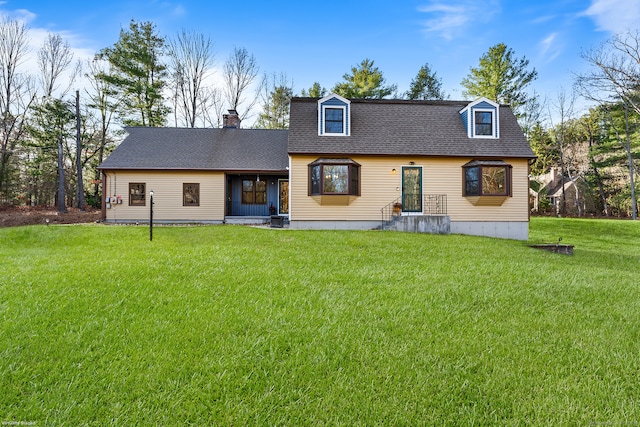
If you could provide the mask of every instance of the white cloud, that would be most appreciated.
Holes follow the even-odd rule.
[[[436,33],[447,40],[451,40],[469,24],[475,22],[488,22],[495,13],[499,12],[498,0],[491,0],[488,2],[479,2],[471,0],[461,0],[445,2],[440,0],[431,0],[429,4],[418,7],[418,11],[427,14],[431,17],[423,23],[426,32],[431,33]]]
[[[559,56],[561,52],[561,48],[560,43],[558,39],[558,34],[559,33],[555,32],[550,34],[546,37],[538,44],[539,50],[539,55],[543,60],[547,62],[551,62]]]
[[[18,21],[23,22],[26,24],[28,24],[36,19],[36,15],[28,10],[24,9],[18,9],[9,13],[8,12],[9,17]]]
[[[181,5],[178,5],[174,7],[172,11],[172,15],[176,17],[181,17],[185,16],[187,12],[185,8]]]
[[[581,14],[591,17],[595,22],[599,30],[614,33],[618,33],[623,32],[637,25],[640,20],[640,2],[637,0],[592,0],[591,6]]]

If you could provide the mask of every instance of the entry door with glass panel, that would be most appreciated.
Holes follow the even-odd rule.
[[[409,213],[422,213],[422,167],[418,166],[402,166],[402,211]]]
[[[289,180],[278,180],[279,193],[278,198],[278,215],[287,215],[289,212]]]

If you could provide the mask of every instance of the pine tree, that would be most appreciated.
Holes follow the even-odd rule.
[[[290,102],[293,95],[293,88],[284,84],[281,84],[274,87],[270,90],[263,103],[263,111],[259,116],[257,127],[264,129],[288,129],[289,125]]]
[[[412,100],[442,100],[448,98],[442,88],[442,80],[438,78],[435,72],[431,70],[429,64],[425,64],[420,69],[418,73],[411,83],[409,91],[405,93],[405,98]]]
[[[98,53],[98,59],[107,59],[112,69],[106,73],[101,74],[100,78],[107,82],[122,99],[120,106],[120,111],[124,124],[130,126],[164,126],[169,111],[164,102],[163,90],[166,86],[167,70],[161,59],[164,53],[165,43],[164,39],[157,34],[155,27],[151,22],[139,23],[132,19],[128,31],[121,29],[119,40],[111,47],[103,49]]]
[[[300,96],[304,97],[321,98],[325,96],[327,91],[326,92],[326,88],[322,87],[319,82],[314,82],[311,88],[307,90],[303,89]]]
[[[336,84],[332,91],[337,94],[349,98],[381,99],[390,95],[396,91],[397,85],[384,86],[385,80],[381,71],[374,64],[374,60],[364,59],[359,66],[352,67],[351,72],[343,75],[344,82]]]
[[[521,114],[519,110],[528,100],[529,96],[526,91],[527,86],[537,78],[537,70],[528,70],[529,62],[526,58],[516,58],[513,50],[509,48],[502,42],[488,49],[490,50],[480,58],[479,67],[470,69],[470,74],[462,80],[461,84],[465,89],[463,96],[472,98],[485,97],[499,103],[510,104],[517,117]]]

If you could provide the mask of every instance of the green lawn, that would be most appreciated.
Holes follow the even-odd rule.
[[[234,425],[637,425],[640,411],[640,222],[535,218],[531,222],[531,243],[561,242],[576,245],[573,257],[529,248],[525,242],[465,236],[437,236],[374,231],[304,231],[227,226],[154,228],[154,241],[149,242],[147,227],[91,225],[77,226],[37,226],[0,229],[0,423],[68,426],[91,425]]]

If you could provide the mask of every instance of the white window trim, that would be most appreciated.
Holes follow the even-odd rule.
[[[471,128],[471,132],[472,138],[487,139],[495,139],[499,138],[498,131],[498,109],[480,108],[473,108],[469,111],[472,113],[470,119]],[[492,121],[491,125],[492,135],[477,135],[475,127],[476,126],[475,117],[476,112],[487,112],[491,113],[492,117]]]
[[[319,112],[318,125],[318,135],[323,136],[346,136],[350,134],[349,124],[350,120],[348,120],[347,113],[347,105],[323,105]],[[343,133],[336,133],[326,132],[324,128],[325,120],[325,109],[341,109],[343,112]]]

